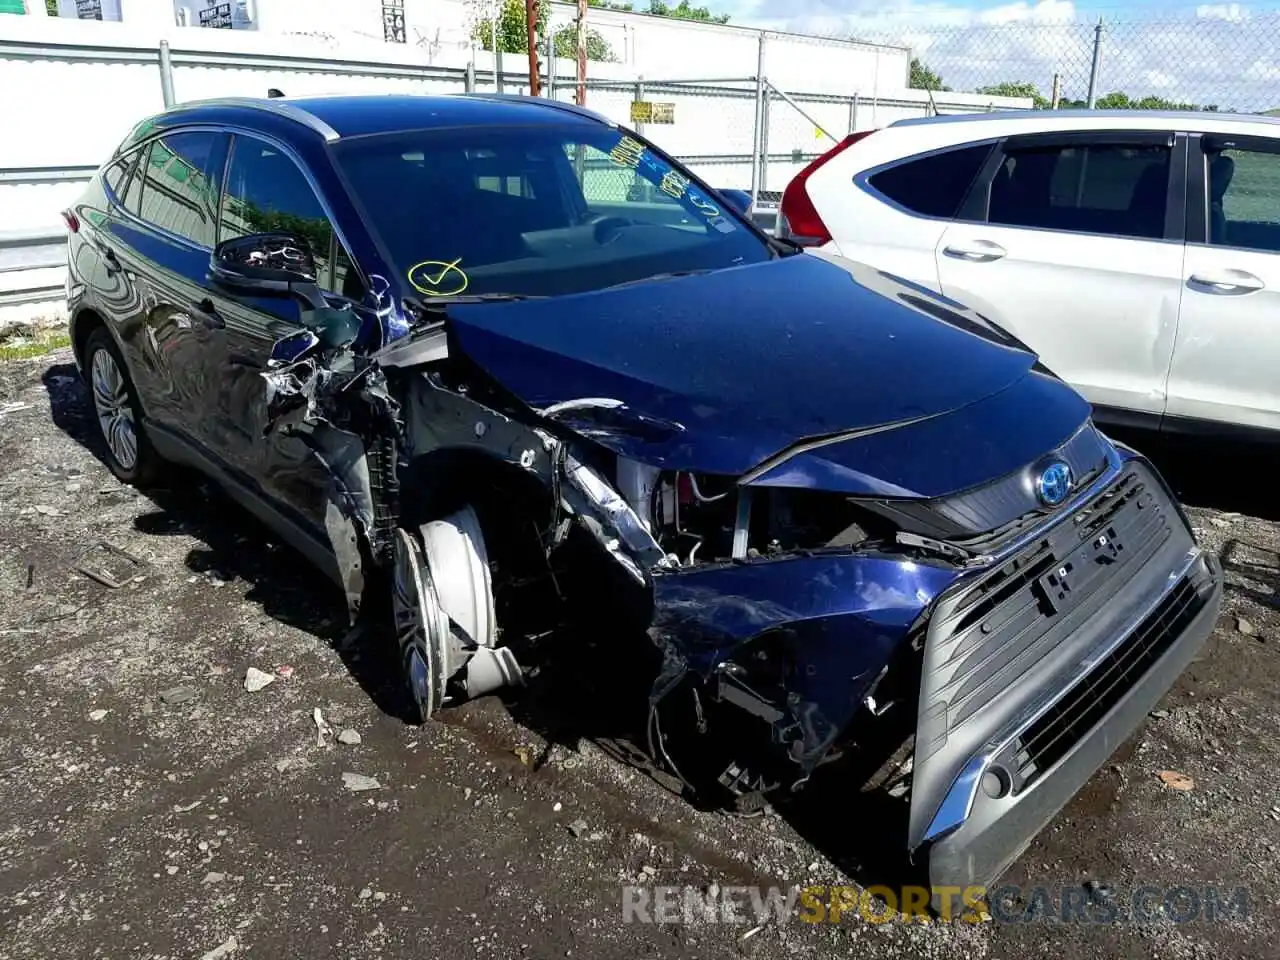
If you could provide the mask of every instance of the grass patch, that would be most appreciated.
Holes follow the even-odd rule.
[[[26,333],[22,335],[0,340],[0,362],[20,360],[41,356],[61,347],[70,346],[70,338],[66,330],[43,330],[34,334]]]

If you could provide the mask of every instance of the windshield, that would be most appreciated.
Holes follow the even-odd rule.
[[[365,137],[339,144],[335,154],[355,194],[361,200],[395,267],[421,296],[449,296],[494,293],[536,296],[581,292],[666,274],[711,270],[770,259],[768,243],[679,169],[631,136],[605,126],[580,125],[470,128]]]

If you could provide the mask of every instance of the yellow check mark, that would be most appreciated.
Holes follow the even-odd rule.
[[[453,261],[444,264],[443,268],[437,276],[433,277],[427,274],[426,281],[429,286],[434,287],[440,283],[450,271],[456,269],[461,260],[461,256]]]
[[[469,283],[469,278],[459,265],[462,258],[460,257],[452,261],[441,261],[427,260],[414,265],[408,272],[410,283],[420,292],[427,295],[456,295],[465,290]],[[456,288],[443,293],[439,288],[451,272],[457,274],[453,284]],[[438,272],[433,277],[432,272],[438,268]]]

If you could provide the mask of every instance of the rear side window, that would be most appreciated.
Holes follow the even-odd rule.
[[[103,177],[105,183],[117,197],[123,199],[123,190],[140,152],[134,151],[112,163],[106,170]]]
[[[151,145],[146,145],[136,152],[137,162],[127,183],[127,189],[121,200],[128,211],[136,216],[140,216],[142,185]]]
[[[1030,149],[1009,149],[991,184],[989,223],[1140,238],[1161,238],[1164,232],[1171,151],[1167,146],[1102,144]]]
[[[954,217],[992,148],[990,144],[940,152],[901,163],[874,174],[869,181],[876,190],[906,209],[917,214],[950,219]]]
[[[1210,243],[1268,252],[1280,252],[1280,154],[1269,151],[1230,148],[1207,154]]]
[[[193,131],[174,134],[153,141],[145,162],[139,170],[143,182],[140,211],[141,218],[197,245],[212,248],[215,236],[217,200],[229,136],[215,132]]]

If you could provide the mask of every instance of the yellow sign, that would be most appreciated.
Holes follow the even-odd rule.
[[[668,102],[633,101],[630,106],[630,118],[633,123],[646,123],[671,124],[675,123],[674,114],[675,103]]]

